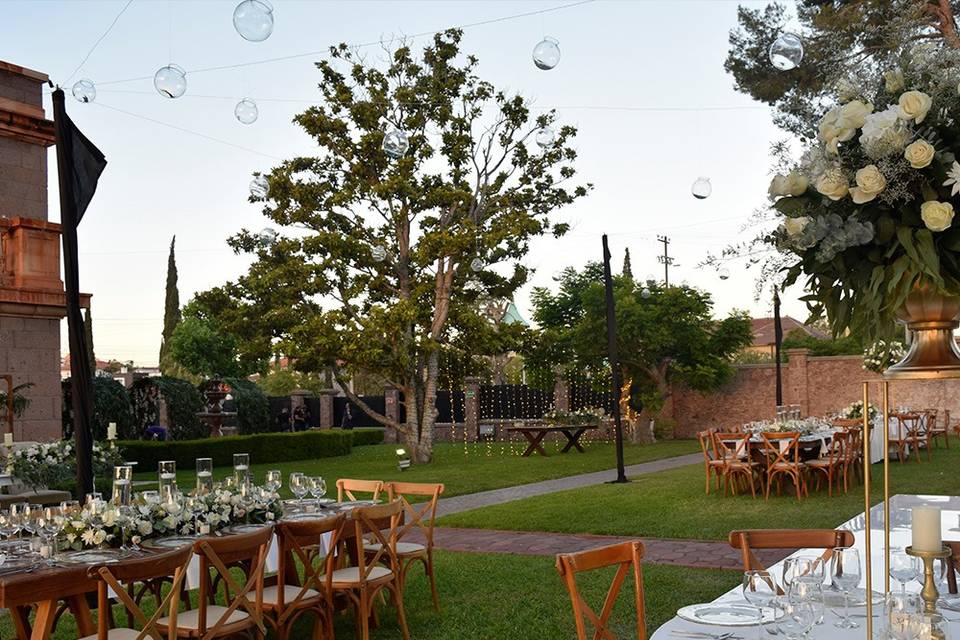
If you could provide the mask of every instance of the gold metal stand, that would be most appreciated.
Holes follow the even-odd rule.
[[[936,584],[934,568],[934,561],[938,559],[945,559],[951,557],[951,552],[950,548],[944,545],[940,551],[922,551],[914,550],[912,546],[906,547],[905,551],[908,555],[922,559],[924,577],[921,595],[924,602],[924,612],[927,614],[937,614],[936,605],[939,594]]]

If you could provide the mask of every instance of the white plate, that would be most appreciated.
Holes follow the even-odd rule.
[[[758,624],[756,607],[748,604],[732,603],[706,603],[690,605],[677,610],[677,617],[692,622],[720,626],[754,626]],[[773,608],[764,607],[762,623],[766,624],[775,620],[777,612]]]
[[[113,563],[120,560],[120,550],[109,549],[107,550],[88,550],[69,553],[64,555],[63,559],[68,563],[85,564],[98,564]]]
[[[831,587],[825,587],[823,591],[825,606],[833,608],[839,608],[843,607],[843,593]],[[859,587],[851,590],[849,597],[849,606],[854,608],[866,606],[866,593],[865,589]],[[884,601],[884,594],[874,591],[873,602],[874,606],[883,605]]]
[[[292,520],[296,521],[305,520],[321,520],[330,518],[335,516],[328,509],[327,511],[323,511],[299,513],[292,514],[288,516],[284,516],[281,520]]]
[[[163,548],[178,548],[182,546],[191,545],[196,542],[198,538],[190,536],[172,536],[168,537],[160,538],[145,542],[144,544],[148,546]]]

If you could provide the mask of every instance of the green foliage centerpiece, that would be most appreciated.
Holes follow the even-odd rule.
[[[960,225],[954,224],[954,203],[960,190],[960,165],[955,158],[960,142],[960,86],[960,52],[923,44],[893,59],[888,69],[864,72],[837,85],[836,104],[810,128],[817,130],[798,163],[774,177],[769,189],[776,210],[783,216],[782,224],[765,239],[787,257],[785,287],[805,276],[806,302],[815,317],[826,315],[836,335],[848,330],[874,338],[889,332],[895,318],[913,331],[915,338],[904,360],[885,371],[887,377],[960,377],[960,356],[951,334],[960,323],[960,263],[955,252],[960,248]]]

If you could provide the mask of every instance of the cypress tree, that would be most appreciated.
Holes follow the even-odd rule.
[[[166,283],[164,319],[159,359],[159,364],[164,374],[168,365],[166,361],[169,341],[174,331],[181,321],[181,317],[178,288],[177,284],[178,278],[175,256],[175,236],[172,237],[168,259]]]
[[[626,277],[633,278],[631,262],[629,248],[625,248],[625,255],[623,263],[622,275]]]
[[[88,307],[85,311],[84,323],[86,340],[88,348],[89,360],[89,364],[92,376],[96,376],[97,369],[93,338],[91,313]]]

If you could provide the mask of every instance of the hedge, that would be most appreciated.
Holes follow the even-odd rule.
[[[347,455],[351,452],[354,436],[349,431],[333,430],[292,433],[266,433],[194,440],[150,441],[123,441],[118,443],[125,459],[138,462],[137,471],[155,471],[160,460],[175,460],[180,469],[194,469],[196,458],[208,457],[213,459],[214,466],[231,466],[233,453],[249,453],[254,464],[310,459]],[[366,439],[372,437],[365,434],[361,438]]]
[[[240,435],[274,431],[276,427],[276,422],[271,420],[270,407],[267,397],[256,383],[246,379],[230,377],[223,380],[231,387],[231,392],[235,405],[237,431]]]
[[[92,381],[93,403],[92,427],[95,440],[106,440],[108,423],[113,422],[117,424],[119,438],[137,437],[132,407],[124,385],[110,377],[104,376],[95,376]],[[71,438],[73,433],[70,379],[66,378],[62,383],[62,429],[64,438]]]
[[[360,446],[380,444],[384,442],[384,429],[380,428],[356,428],[358,429],[347,430],[344,432],[352,433],[353,441],[353,446]],[[330,431],[342,431],[338,429],[333,429]]]

